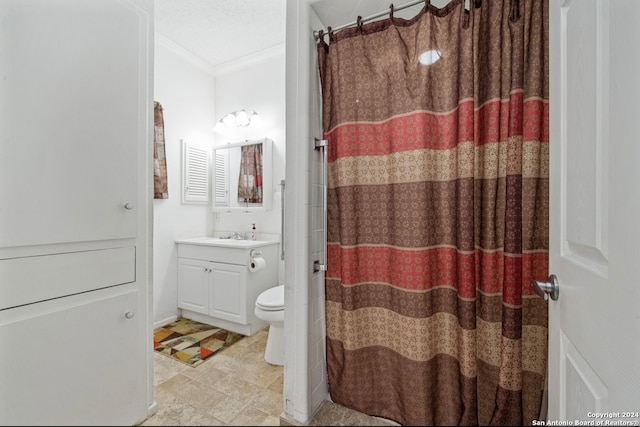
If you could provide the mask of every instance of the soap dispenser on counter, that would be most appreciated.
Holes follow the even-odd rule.
[[[249,234],[249,239],[251,240],[255,240],[257,239],[256,232],[256,227],[255,223],[252,223],[252,228]]]

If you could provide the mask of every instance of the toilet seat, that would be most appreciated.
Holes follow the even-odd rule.
[[[284,309],[284,285],[280,285],[266,290],[261,293],[256,300],[256,307],[262,310],[267,311],[278,311]]]

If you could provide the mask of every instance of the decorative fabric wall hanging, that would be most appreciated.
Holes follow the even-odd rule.
[[[165,147],[164,129],[163,108],[159,102],[154,102],[154,139],[153,143],[154,163],[154,199],[168,199],[168,186],[166,162]]]

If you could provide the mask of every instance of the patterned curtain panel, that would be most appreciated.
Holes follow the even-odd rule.
[[[154,199],[168,199],[168,187],[166,163],[163,110],[161,104],[158,102],[154,102],[154,142],[153,146],[154,160]]]
[[[471,2],[472,10],[465,11],[463,0],[454,0],[441,10],[429,4],[410,21],[392,17],[362,25],[322,36],[317,50],[322,84],[324,137],[329,143],[328,266],[326,277],[327,366],[331,400],[364,413],[391,419],[404,425],[529,425],[540,413],[547,363],[547,303],[534,292],[531,281],[548,279],[548,6],[545,0],[496,0]],[[435,63],[426,66],[417,60],[422,53],[431,51]]]
[[[241,147],[241,160],[238,190],[238,201],[242,203],[262,203],[263,199],[262,168],[262,144],[254,144]]]

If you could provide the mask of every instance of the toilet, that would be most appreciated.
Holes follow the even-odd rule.
[[[256,300],[254,310],[256,317],[270,323],[264,357],[265,361],[271,364],[283,366],[284,364],[284,285],[280,285],[266,290],[259,294]]]

